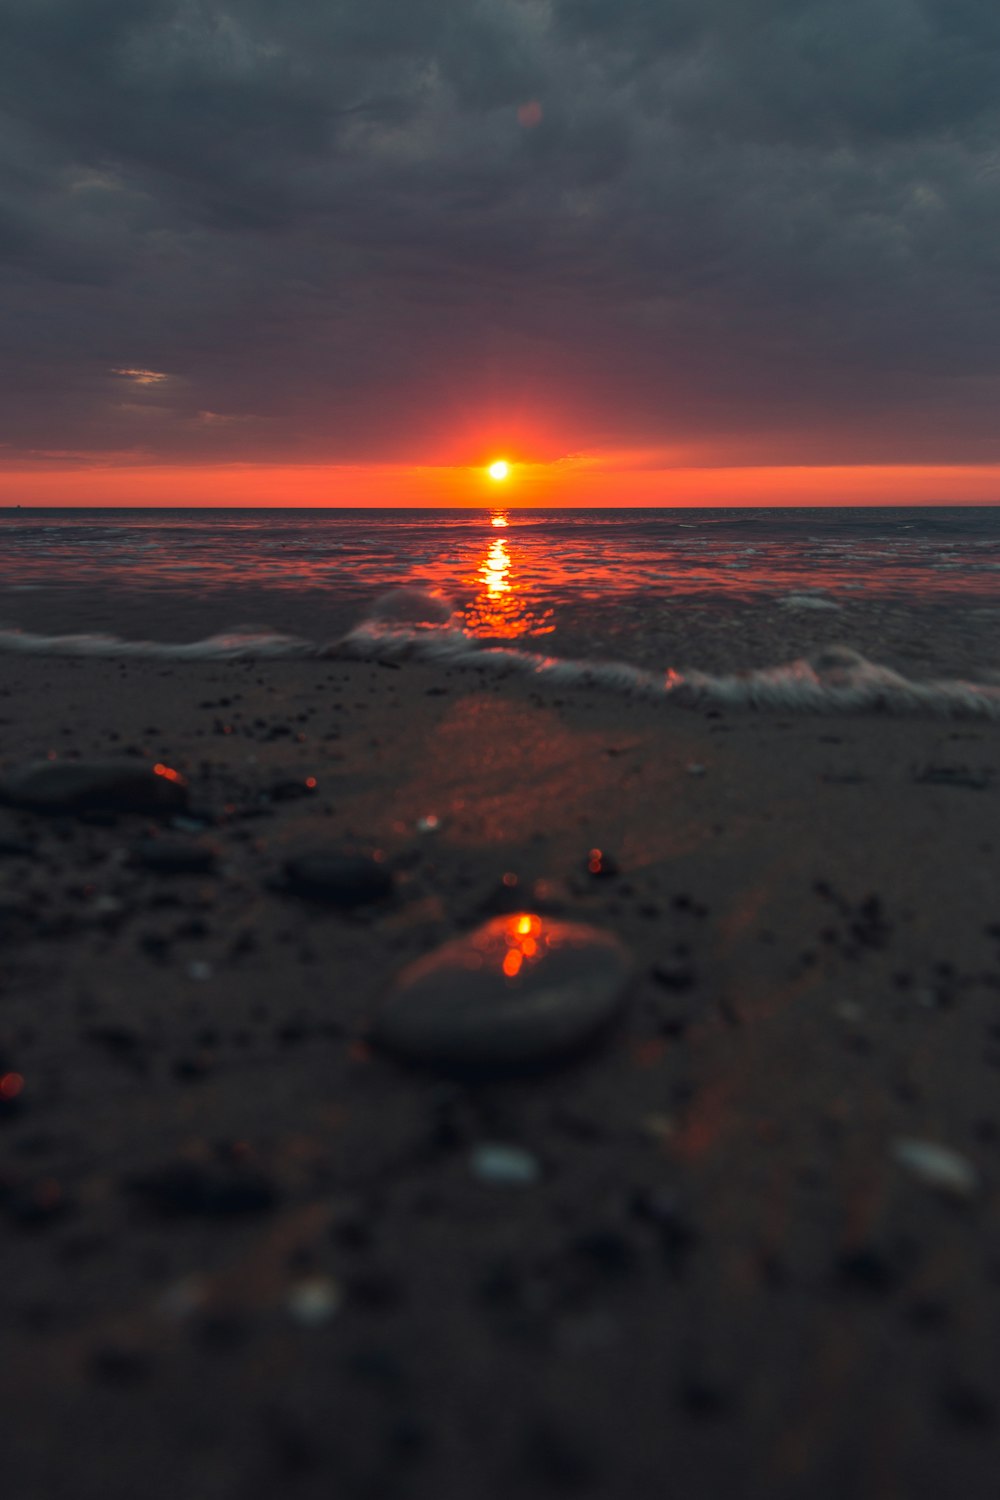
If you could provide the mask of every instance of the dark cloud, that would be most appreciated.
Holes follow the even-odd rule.
[[[7,0],[0,14],[1,442],[16,449],[119,450],[180,457],[370,458],[455,455],[464,443],[537,430],[548,450],[703,442],[723,454],[823,460],[1000,458],[994,415],[1000,370],[997,240],[1000,229],[1000,12],[992,0],[359,0],[89,0]],[[140,385],[115,370],[152,370],[169,378]]]

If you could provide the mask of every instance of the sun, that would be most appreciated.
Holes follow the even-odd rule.
[[[509,465],[507,461],[501,459],[490,464],[488,470],[489,475],[493,480],[498,482],[506,480],[509,475]]]

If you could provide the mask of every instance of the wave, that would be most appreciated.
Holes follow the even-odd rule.
[[[781,712],[924,714],[1000,721],[1000,682],[961,680],[915,680],[846,646],[832,646],[783,664],[732,674],[711,674],[692,669],[652,671],[625,663],[560,658],[509,646],[487,644],[461,628],[450,603],[439,595],[405,587],[383,597],[357,626],[335,641],[320,643],[255,627],[239,627],[190,643],[133,641],[106,634],[45,635],[12,629],[0,630],[0,652],[33,656],[172,661],[215,661],[261,659],[385,660],[436,663],[524,677],[563,688],[582,687],[689,708],[717,707]]]

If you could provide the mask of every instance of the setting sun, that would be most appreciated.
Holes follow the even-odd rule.
[[[509,464],[504,460],[497,460],[490,465],[488,471],[491,478],[496,481],[502,481],[507,479],[509,474]]]

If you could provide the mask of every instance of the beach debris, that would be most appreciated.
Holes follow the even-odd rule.
[[[343,1301],[341,1289],[333,1279],[325,1276],[315,1276],[298,1281],[291,1289],[286,1300],[286,1307],[293,1321],[305,1327],[319,1327],[329,1321],[339,1310]]]
[[[320,850],[290,858],[285,865],[285,888],[289,893],[344,908],[370,904],[387,898],[392,892],[392,874],[383,864],[370,857]]]
[[[698,778],[706,776],[706,766],[700,763],[692,762],[685,766],[686,773],[691,776]]]
[[[186,806],[188,797],[187,782],[179,772],[164,764],[110,762],[56,761],[36,762],[10,772],[0,783],[0,801],[39,812],[57,814],[81,814],[91,812],[155,813],[170,814]]]
[[[216,850],[210,845],[199,841],[181,838],[151,837],[143,840],[134,848],[132,858],[134,864],[151,872],[167,876],[209,873],[214,867],[217,857]]]
[[[537,1157],[522,1148],[500,1143],[480,1143],[469,1154],[469,1164],[472,1174],[481,1181],[494,1185],[507,1186],[524,1186],[533,1184],[541,1178],[541,1165]]]
[[[523,912],[494,917],[463,937],[451,940],[401,971],[378,1015],[373,1030],[373,1041],[414,1061],[449,1069],[510,1069],[558,1059],[586,1042],[615,1017],[624,1000],[632,970],[630,955],[616,937],[588,925],[571,923]]]
[[[898,1164],[927,1186],[954,1197],[968,1198],[974,1195],[979,1186],[979,1172],[968,1159],[950,1148],[935,1143],[907,1137],[898,1137],[891,1144],[891,1156]]]

